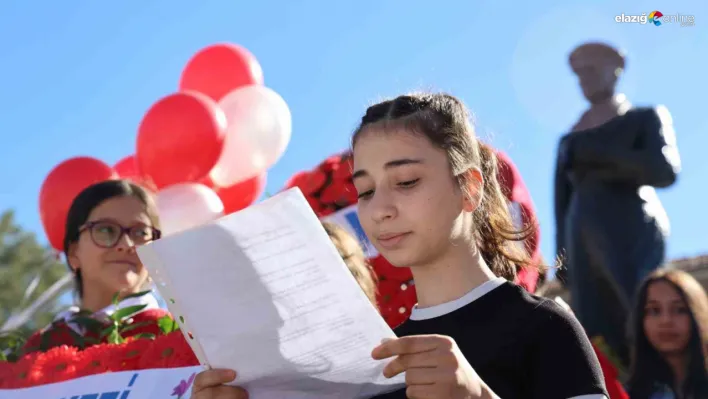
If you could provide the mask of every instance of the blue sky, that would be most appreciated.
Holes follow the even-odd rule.
[[[276,192],[293,173],[313,166],[329,155],[347,147],[349,135],[369,102],[415,89],[448,90],[464,99],[476,115],[481,136],[513,156],[531,190],[542,226],[542,246],[547,260],[553,256],[552,173],[557,140],[586,107],[565,60],[568,52],[583,40],[600,39],[610,41],[628,52],[627,71],[620,85],[634,104],[667,104],[674,117],[684,169],[676,186],[659,192],[673,223],[668,255],[676,257],[708,252],[705,215],[708,135],[706,104],[708,59],[708,3],[684,0],[656,3],[635,0],[630,7],[615,1],[552,1],[518,2],[513,8],[491,0],[426,2],[385,0],[248,2],[220,0],[199,1],[169,0],[114,2],[83,1],[51,2],[7,0],[0,3],[0,136],[1,181],[0,209],[15,208],[19,222],[45,240],[38,214],[38,193],[42,181],[51,168],[66,158],[83,154],[98,157],[111,164],[134,151],[137,126],[147,108],[159,98],[176,90],[181,69],[192,54],[208,44],[227,41],[242,44],[255,54],[264,69],[266,84],[284,96],[293,114],[293,139],[284,157],[270,172],[267,191]],[[648,13],[657,9],[665,14],[695,15],[696,26],[616,24],[615,15]]]

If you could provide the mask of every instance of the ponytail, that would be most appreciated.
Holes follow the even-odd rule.
[[[514,224],[509,209],[509,204],[498,181],[498,163],[496,153],[490,146],[478,141],[480,157],[480,168],[484,179],[483,196],[479,207],[474,214],[474,223],[478,244],[483,258],[495,275],[511,281],[515,280],[517,268],[542,267],[538,265],[533,265],[531,257],[526,249],[526,245],[515,245],[519,243],[524,244],[527,239],[531,238],[535,231],[535,222],[526,224],[519,229]]]

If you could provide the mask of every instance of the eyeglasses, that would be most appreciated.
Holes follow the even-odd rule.
[[[92,240],[97,246],[108,249],[115,247],[124,235],[128,236],[134,245],[142,245],[160,238],[161,234],[160,230],[152,227],[141,224],[129,227],[124,227],[116,222],[104,220],[86,223],[78,232],[81,233],[88,231]]]

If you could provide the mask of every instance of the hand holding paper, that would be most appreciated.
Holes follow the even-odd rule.
[[[236,382],[248,389],[251,398],[350,398],[367,397],[398,388],[403,384],[403,376],[390,380],[383,377],[382,372],[386,362],[373,360],[369,353],[385,338],[396,337],[366,297],[348,270],[313,212],[298,189],[290,189],[263,202],[199,228],[171,236],[138,249],[139,256],[152,275],[200,361],[212,367],[236,370],[239,376]]]

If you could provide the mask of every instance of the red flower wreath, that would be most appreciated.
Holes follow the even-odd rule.
[[[157,337],[147,349],[142,356],[139,365],[139,369],[158,368],[169,368],[193,366],[199,365],[199,362],[181,331],[176,331],[169,334]]]
[[[122,371],[121,367],[122,359],[116,358],[112,349],[118,345],[104,343],[91,346],[82,351],[78,359],[76,367],[76,376],[80,377],[108,372],[113,372]]]
[[[21,358],[15,363],[11,363],[11,378],[6,386],[6,387],[10,389],[24,388],[34,385],[30,380],[30,372],[35,361],[41,353],[37,352],[33,352]]]
[[[29,372],[29,380],[32,385],[39,385],[65,381],[76,377],[76,367],[79,353],[77,348],[64,345],[55,347],[46,352],[40,354],[34,361]]]
[[[0,389],[9,389],[11,384],[15,380],[13,365],[15,364],[5,361],[0,361]]]

